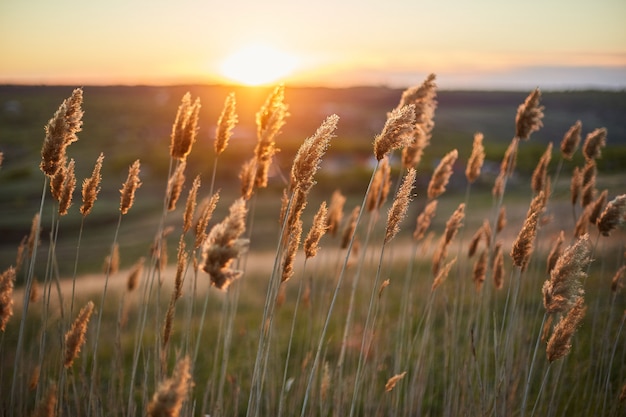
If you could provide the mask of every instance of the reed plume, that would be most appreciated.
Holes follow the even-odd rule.
[[[228,216],[220,223],[217,224],[212,228],[203,244],[202,253],[203,257],[202,262],[202,269],[210,276],[211,284],[219,289],[226,290],[231,283],[242,275],[242,271],[235,270],[231,268],[233,260],[237,258],[247,249],[248,240],[239,238],[245,230],[245,219],[247,212],[246,204],[244,199],[239,198],[230,207]]]
[[[197,203],[197,193],[201,183],[200,177],[198,174],[194,179],[191,189],[190,189],[187,197],[185,209],[183,217],[183,232],[186,233],[192,228],[193,223],[193,219]]]
[[[422,212],[418,215],[416,228],[413,234],[413,238],[417,241],[422,239],[430,226],[431,222],[434,217],[436,213],[437,205],[437,200],[432,200],[427,204]]]
[[[531,255],[533,251],[533,246],[537,231],[537,224],[540,212],[544,208],[536,202],[543,199],[543,190],[531,203],[526,219],[514,243],[510,254],[513,260],[513,264],[518,267],[523,271],[526,269]]]
[[[479,257],[476,261],[473,268],[473,281],[476,287],[476,291],[480,291],[485,280],[487,271],[487,262],[488,258],[486,249],[484,249]]]
[[[563,230],[561,230],[559,235],[557,239],[552,247],[547,259],[547,272],[549,275],[554,268],[556,264],[557,260],[558,260],[562,253],[562,245],[565,240],[565,234]]]
[[[431,287],[431,291],[433,291],[441,285],[447,278],[452,267],[456,262],[457,258],[453,258],[453,259],[443,266],[443,268],[440,268],[433,282]]]
[[[85,336],[90,318],[94,309],[94,303],[90,300],[80,311],[78,315],[65,335],[65,343],[64,366],[66,368],[70,368],[77,357],[80,350],[85,342]]]
[[[194,248],[199,248],[203,244],[207,237],[206,229],[207,228],[220,197],[220,192],[218,191],[212,195],[209,199],[205,200],[201,207],[199,210],[200,213],[195,225],[195,241]]]
[[[40,232],[39,224],[40,222],[40,216],[37,212],[33,217],[31,223],[31,227],[26,244],[28,251],[28,257],[30,258],[33,252],[36,248],[35,245],[38,240],[38,235]]]
[[[469,183],[473,183],[480,175],[481,170],[483,165],[485,156],[485,152],[483,144],[483,134],[479,132],[474,134],[474,138],[472,150],[470,157],[469,157],[466,169],[466,177]]]
[[[101,152],[97,159],[91,176],[83,180],[82,187],[82,204],[80,208],[80,212],[84,217],[90,214],[94,204],[100,191],[100,184],[102,179],[101,172],[104,156]]]
[[[495,289],[502,289],[504,285],[504,255],[502,249],[502,242],[497,242],[494,249],[493,264],[492,263],[493,277],[493,281]]]
[[[293,276],[294,270],[294,264],[298,248],[300,244],[302,232],[302,221],[298,218],[293,225],[290,230],[288,241],[287,249],[284,256],[281,280],[281,284],[287,281]]]
[[[105,258],[104,267],[103,269],[105,273],[110,274],[116,274],[119,270],[120,259],[119,248],[119,244],[116,242],[113,246],[109,255]]]
[[[143,272],[145,261],[145,257],[141,257],[134,265],[131,269],[129,275],[127,279],[127,292],[131,292],[138,287],[139,280]]]
[[[608,203],[597,221],[597,227],[601,234],[605,236],[609,236],[612,230],[613,230],[625,222],[626,212],[626,194],[623,194],[616,197]]]
[[[159,386],[147,408],[147,417],[178,417],[182,408],[183,403],[187,398],[190,389],[192,385],[192,378],[190,372],[190,358],[186,356],[177,362],[171,378],[164,380]]]
[[[331,139],[335,136],[335,132],[339,118],[338,116],[333,114],[324,121],[317,130],[314,135],[305,140],[298,150],[293,162],[291,172],[291,186],[301,188],[306,194],[314,184],[313,178],[319,167],[321,160],[329,145]]]
[[[134,197],[136,191],[142,184],[139,178],[140,166],[140,162],[138,158],[129,168],[128,176],[120,191],[121,194],[120,211],[122,215],[126,214],[132,206],[134,202]]]
[[[414,168],[410,168],[405,176],[402,184],[399,189],[395,199],[388,213],[388,218],[384,242],[387,243],[392,240],[399,231],[399,224],[405,217],[411,198],[411,194],[415,182],[416,172]]]
[[[611,281],[611,290],[614,294],[618,292],[623,286],[622,282],[621,284],[621,279],[624,275],[626,271],[626,265],[622,265],[616,272]]]
[[[522,140],[528,140],[531,134],[535,131],[539,130],[543,125],[541,120],[544,115],[543,113],[544,107],[540,105],[541,91],[537,88],[529,94],[524,103],[519,106],[515,120],[516,128],[515,136]]]
[[[67,174],[61,191],[59,202],[59,206],[58,211],[60,216],[66,215],[72,203],[73,194],[76,186],[75,167],[74,159],[70,159],[66,170]]]
[[[278,85],[272,92],[256,115],[257,135],[257,143],[255,149],[256,166],[255,185],[259,188],[265,188],[267,185],[267,179],[271,162],[274,155],[278,150],[276,147],[275,139],[286,122],[286,119],[289,115],[287,111],[288,107],[284,102],[284,85]]]
[[[236,112],[236,102],[234,93],[231,93],[226,97],[223,109],[218,119],[215,136],[214,148],[216,155],[220,155],[226,148],[233,133],[233,130],[238,120]]]
[[[572,176],[570,186],[570,193],[571,197],[570,202],[571,200],[572,205],[576,205],[579,199],[580,193],[581,195],[583,176],[582,171],[579,167],[575,167]]]
[[[607,130],[604,128],[597,128],[591,132],[587,135],[583,145],[582,151],[584,156],[587,160],[597,159],[601,157],[601,149],[606,146],[606,142]]]
[[[506,207],[502,206],[499,211],[499,213],[496,225],[496,233],[499,233],[503,230],[507,223],[506,212]]]
[[[407,372],[406,371],[399,374],[397,374],[388,379],[388,380],[385,385],[385,391],[388,392],[392,391],[393,389],[399,381],[403,379]]]
[[[326,202],[325,201],[321,203],[320,207],[314,217],[311,228],[304,241],[303,246],[306,259],[316,256],[319,246],[318,247],[319,242],[328,229],[326,222],[326,220],[328,213]]]
[[[50,178],[50,188],[52,197],[57,201],[60,201],[63,188],[67,175],[67,158],[64,157],[62,161],[59,162],[59,167],[55,174]]]
[[[551,141],[546,150],[540,159],[532,175],[531,182],[531,187],[534,192],[538,193],[544,189],[546,185],[547,179],[547,169],[551,159],[553,146]]]
[[[48,389],[44,398],[42,398],[38,405],[33,412],[32,417],[54,417],[58,414],[56,413],[57,403],[57,395],[58,390],[57,385],[53,383]]]
[[[184,160],[189,154],[194,143],[195,143],[198,129],[198,118],[201,105],[198,97],[192,104],[191,99],[191,94],[187,92],[182,99],[178,109],[175,121],[172,127],[170,149],[170,156],[175,159]]]
[[[254,189],[256,173],[256,157],[253,156],[252,158],[245,162],[242,166],[239,174],[239,178],[241,182],[241,197],[248,201],[251,197]]]
[[[572,245],[565,249],[563,253],[558,259],[554,267],[550,273],[550,279],[545,281],[542,289],[544,306],[548,314],[557,313],[563,313],[572,307],[578,297],[583,294],[582,281],[587,275],[588,266],[591,261],[588,235],[583,235]]]
[[[347,249],[352,238],[352,236],[355,232],[360,211],[360,206],[355,206],[351,213],[351,215],[348,222],[344,228],[342,235],[342,240],[340,246],[341,249]]]
[[[562,139],[560,147],[561,151],[562,157],[567,160],[571,160],[580,143],[581,139],[581,134],[582,124],[579,119],[575,124],[571,126]]]
[[[328,233],[329,233],[333,236],[335,236],[339,229],[341,222],[343,218],[343,208],[346,202],[346,198],[339,190],[335,190],[332,195],[330,205],[328,211],[328,216],[326,221]]]
[[[46,134],[41,152],[42,160],[40,164],[40,170],[49,177],[53,177],[63,164],[66,158],[66,148],[72,143],[78,140],[76,133],[81,132],[83,111],[81,107],[83,99],[83,92],[80,88],[74,90],[71,96],[64,100],[46,126],[45,131]]]
[[[438,248],[434,253],[432,265],[432,270],[434,275],[438,275],[441,265],[447,256],[449,244],[456,235],[458,231],[462,226],[462,222],[465,216],[465,204],[461,203],[455,211],[450,217],[447,222],[445,231],[440,240]]]
[[[391,170],[388,157],[386,155],[380,162],[378,168],[374,174],[374,176],[370,190],[367,196],[366,206],[368,211],[371,212],[375,210],[379,210],[380,208],[385,202],[388,196],[390,190],[391,180]]]
[[[548,341],[546,350],[548,362],[553,362],[567,355],[571,349],[571,340],[586,312],[586,308],[584,305],[584,300],[582,296],[578,296],[572,308],[567,313],[556,325],[550,338]]]
[[[10,267],[0,275],[0,331],[4,332],[7,324],[13,313],[13,292],[15,277],[16,275],[15,268]]]
[[[437,105],[436,97],[437,91],[437,86],[435,80],[435,74],[430,74],[420,86],[409,88],[403,92],[398,108],[411,104],[415,106],[414,114],[415,118],[411,142],[402,150],[402,161],[403,167],[407,169],[418,165],[421,159],[424,149],[430,144],[431,134],[434,127],[434,115]]]
[[[384,126],[380,134],[375,137],[374,144],[374,153],[377,160],[379,161],[387,154],[393,150],[405,147],[411,142],[411,135],[415,118],[415,106],[411,104],[398,109],[394,109],[388,116]]]
[[[434,199],[441,195],[445,190],[450,178],[453,173],[453,167],[458,157],[458,151],[455,149],[445,155],[441,160],[437,167],[434,171],[427,190],[428,199]]]
[[[171,211],[175,210],[177,202],[180,196],[185,180],[185,176],[184,172],[186,167],[186,160],[182,159],[178,164],[174,172],[171,176],[168,181],[167,188],[167,210]]]
[[[592,202],[590,206],[589,223],[596,224],[599,216],[606,203],[608,195],[608,190],[604,190],[596,200]]]

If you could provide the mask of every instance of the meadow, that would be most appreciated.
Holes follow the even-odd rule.
[[[621,168],[626,153],[625,96],[624,92],[439,92],[433,74],[420,85],[403,91],[383,88],[320,89],[201,87],[1,87],[0,258],[3,273],[0,282],[0,407],[2,415],[177,416],[365,416],[499,416],[624,415],[626,404],[625,300],[624,296],[626,199]]]

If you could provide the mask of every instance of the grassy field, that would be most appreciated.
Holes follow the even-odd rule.
[[[51,415],[371,416],[499,416],[624,415],[626,379],[624,272],[626,241],[622,224],[606,226],[601,217],[625,220],[622,162],[626,154],[625,93],[590,92],[538,93],[498,92],[439,92],[427,79],[410,101],[401,91],[382,88],[334,89],[254,89],[196,86],[166,87],[85,87],[81,92],[82,131],[72,130],[67,112],[54,115],[73,88],[1,86],[0,152],[0,258],[5,272],[0,281],[0,313],[7,323],[0,340],[0,416]],[[60,138],[79,137],[66,151],[74,159],[77,185],[68,215],[61,215],[48,185],[55,178],[40,171],[42,142],[55,138],[42,129],[50,118],[61,120]],[[81,185],[91,174],[100,151],[104,154],[101,188],[89,215],[81,215]],[[127,195],[131,163],[140,160],[139,186],[127,214],[120,213],[120,187]],[[469,181],[465,172],[479,131],[484,134],[484,156],[476,181]],[[559,149],[566,132],[578,120],[582,121],[581,145],[570,160]],[[319,254],[304,254],[316,213],[324,202],[329,214],[321,213]],[[226,96],[235,92],[237,120],[218,122]],[[403,149],[418,146],[425,152],[419,162],[402,164]],[[588,167],[578,189],[582,197],[572,202],[572,171]],[[438,205],[429,225],[420,216],[433,201]],[[30,236],[38,245],[21,244],[27,256],[16,262],[21,240]],[[195,228],[203,212],[211,217],[205,230]],[[220,193],[213,212],[201,201]],[[589,143],[602,135],[596,128],[607,128],[606,143]],[[508,168],[501,166],[506,151],[514,151]],[[195,176],[202,180],[196,195],[190,194]],[[260,181],[246,193],[241,190],[249,179]],[[506,210],[506,224],[497,228],[501,208]],[[246,161],[252,161],[252,178],[243,174]],[[143,269],[133,278],[132,270],[143,257]],[[414,165],[416,177],[400,186]],[[554,253],[557,265],[548,271],[548,257]],[[173,183],[182,186],[180,196],[172,197]],[[184,216],[197,201],[192,222]],[[558,251],[553,251],[560,232],[565,236]],[[448,160],[443,156],[456,148],[458,157]],[[478,245],[475,254],[467,254],[475,237]],[[203,104],[195,120],[194,99]],[[413,235],[419,225],[426,227],[424,236]],[[524,259],[510,255],[521,246]],[[594,206],[601,219],[589,219]],[[504,179],[500,194],[492,188]],[[120,259],[104,262],[115,251]],[[215,150],[225,136],[223,153]],[[331,197],[339,190],[346,200]]]

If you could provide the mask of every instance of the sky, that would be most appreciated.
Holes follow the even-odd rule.
[[[89,85],[96,84],[157,84],[250,82],[252,74],[269,71],[269,83],[284,82],[288,85],[330,86],[378,85],[405,87],[421,83],[428,73],[436,73],[440,88],[483,89],[581,89],[585,88],[626,89],[626,0],[464,0],[229,0],[223,1],[167,0],[0,0],[0,83]],[[257,55],[233,62],[233,57],[252,45],[263,45],[264,49],[256,49]],[[247,81],[237,81],[236,70],[248,75]]]

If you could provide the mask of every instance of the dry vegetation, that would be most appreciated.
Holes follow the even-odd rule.
[[[284,190],[280,207],[269,220],[259,208],[267,197],[268,176],[279,149],[277,141],[289,115],[283,86],[276,87],[256,114],[258,144],[239,172],[240,192],[214,189],[219,156],[228,151],[238,119],[235,94],[228,95],[214,133],[213,178],[186,178],[186,161],[196,141],[202,103],[186,93],[173,120],[168,178],[164,178],[163,208],[158,226],[144,233],[155,238],[150,248],[129,270],[120,270],[119,235],[141,184],[141,160],[134,161],[120,190],[119,215],[102,275],[77,277],[77,267],[90,248],[80,244],[93,206],[97,205],[106,155],[98,157],[92,175],[79,183],[74,173],[75,162],[67,154],[82,128],[82,89],[75,89],[46,125],[40,168],[44,175],[41,201],[29,234],[19,245],[16,262],[0,275],[0,378],[2,415],[84,416],[244,416],[394,416],[623,415],[626,384],[625,309],[622,287],[625,261],[623,223],[626,218],[626,195],[615,189],[598,190],[603,181],[595,164],[606,144],[607,130],[598,127],[581,140],[582,123],[574,121],[556,151],[550,143],[523,190],[511,190],[519,148],[542,128],[541,92],[535,89],[517,109],[515,130],[490,194],[471,188],[480,175],[485,155],[482,133],[475,133],[472,154],[462,155],[454,148],[442,157],[425,188],[415,178],[431,138],[437,105],[435,75],[430,76],[419,86],[405,90],[373,144],[375,166],[361,196],[346,198],[340,188],[319,205],[309,204],[318,169],[341,121],[339,116],[330,114],[296,152],[290,173],[283,176]],[[57,239],[78,190],[82,183],[81,224],[73,259],[57,256]],[[274,252],[255,253],[250,238],[255,221],[276,223],[275,232],[266,239],[276,244]],[[558,177],[580,146],[586,161],[569,180]],[[450,179],[465,174],[467,186],[465,195],[447,196]],[[59,262],[75,265],[73,277],[59,277]],[[176,262],[168,262],[168,241],[177,241]],[[49,232],[42,233],[42,217],[51,215]],[[229,209],[221,219],[212,216],[219,206]],[[45,265],[45,276],[35,277],[35,265]],[[491,197],[491,208],[481,201]]]

